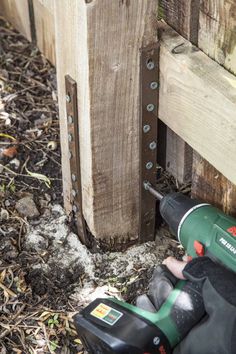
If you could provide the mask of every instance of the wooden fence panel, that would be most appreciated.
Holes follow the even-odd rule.
[[[201,0],[199,26],[199,47],[208,55],[236,75],[236,34],[235,30],[236,22],[236,3],[230,0]],[[193,197],[201,198],[214,204],[222,208],[226,211],[236,216],[236,186],[232,183],[217,170],[207,161],[203,159],[199,154],[194,154],[193,166],[192,193]],[[229,163],[234,167],[236,163],[236,154],[230,158],[226,151],[225,159],[229,159]],[[225,127],[221,126],[221,133],[223,137],[225,133]],[[235,135],[235,129],[231,127],[234,131]]]
[[[162,18],[179,33],[184,37],[194,43],[197,43],[198,29],[198,14],[199,0],[160,0],[158,13],[160,18]],[[193,152],[191,147],[168,127],[167,126],[166,154],[166,168],[180,183],[185,182],[190,182],[192,173],[192,156]]]
[[[179,135],[232,182],[236,184],[236,167],[235,160],[236,142],[235,138],[236,124],[235,114],[236,110],[236,77],[230,73],[195,47],[189,42],[169,28],[162,36],[160,66],[161,73],[160,84],[160,100],[159,117],[174,131]]]
[[[55,55],[55,29],[54,6],[54,0],[33,0],[33,4],[35,23],[36,37],[37,45],[42,53],[55,65],[56,60]]]
[[[55,65],[55,30],[54,7],[54,0],[0,0],[0,14],[6,18],[10,23],[30,41],[34,39],[41,52]],[[32,4],[30,12],[29,8],[29,4]]]
[[[31,41],[31,28],[30,21],[28,4],[28,0],[0,0],[0,14],[6,18],[9,22],[11,22],[14,27],[20,32],[29,40]]]

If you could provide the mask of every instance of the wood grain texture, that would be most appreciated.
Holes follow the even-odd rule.
[[[227,0],[201,0],[199,34],[199,46],[204,52],[236,75],[236,2]],[[236,186],[225,177],[207,161],[203,159],[199,154],[194,153],[193,166],[193,174],[192,193],[193,197],[201,198],[222,208],[226,212],[236,216]],[[235,166],[235,158],[231,163]],[[224,128],[221,133],[224,134]],[[226,154],[225,158],[228,158]]]
[[[192,197],[206,201],[220,208],[226,213],[228,213],[236,217],[236,189],[234,185],[211,165],[198,154],[195,152],[193,162],[193,168],[192,191]]]
[[[83,0],[60,0],[60,4],[55,0],[56,23],[57,65],[59,90],[61,133],[63,156],[63,172],[65,205],[70,209],[70,173],[68,159],[67,128],[66,119],[64,78],[65,74],[69,74],[78,82],[78,99],[80,134],[82,187],[84,216],[93,235],[100,238],[114,238],[121,239],[136,238],[138,234],[138,216],[139,198],[138,194],[139,178],[139,70],[140,59],[139,49],[143,46],[156,42],[156,16],[157,4],[156,0],[145,1],[141,0],[94,0],[87,3]]]
[[[198,29],[199,1],[201,0],[160,0],[159,7],[159,17],[163,18],[168,24],[184,37],[196,44],[198,36]],[[166,170],[170,172],[180,183],[186,183],[191,181],[192,157],[193,151],[189,145],[168,127],[166,128]]]
[[[199,47],[208,55],[232,72],[236,74],[236,2],[231,0],[201,0],[199,27]]]
[[[31,31],[29,13],[28,4],[28,0],[0,0],[0,14],[4,17],[20,32],[29,40],[31,40]]]
[[[37,45],[41,52],[49,59],[52,64],[55,64],[56,61],[55,56],[55,30],[54,7],[54,0],[33,0],[34,15],[35,21],[35,25]]]
[[[179,135],[192,147],[197,151],[232,182],[236,184],[236,166],[235,162],[236,141],[234,136],[236,129],[235,110],[236,112],[236,77],[228,72],[182,37],[178,35],[175,31],[169,28],[163,35],[161,43],[161,56],[160,61],[161,81],[159,117],[174,131]]]
[[[171,173],[180,183],[187,183],[191,181],[192,175],[192,156],[193,152],[191,147],[188,144],[169,128],[167,130],[166,154],[166,167],[167,171]]]
[[[159,9],[159,17],[163,18],[166,22],[185,38],[190,40],[192,43],[197,44],[198,35],[199,13],[199,8],[200,0],[160,0]]]

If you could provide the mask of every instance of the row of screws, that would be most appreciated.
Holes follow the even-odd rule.
[[[68,118],[68,124],[73,124],[73,116],[69,115]],[[71,102],[71,98],[70,94],[67,94],[66,96],[66,100],[69,104]],[[77,178],[77,176],[76,175],[72,173],[71,178],[73,182],[76,182]],[[73,140],[73,135],[69,133],[68,136],[68,141],[71,143]],[[77,194],[76,190],[74,189],[72,189],[72,196],[75,198]],[[77,209],[76,205],[73,205],[72,210],[75,212],[77,212],[78,208]],[[70,150],[69,155],[70,160],[72,158],[72,154]]]
[[[155,67],[155,62],[152,60],[148,60],[146,64],[147,69],[149,70],[153,70]],[[159,87],[158,82],[154,81],[152,82],[151,82],[149,87],[150,87],[151,90],[155,90]],[[147,105],[146,108],[148,112],[153,112],[155,109],[155,105],[151,103]],[[157,146],[157,142],[153,141],[149,144],[149,149],[151,150],[155,150]],[[143,132],[145,133],[147,133],[151,130],[151,126],[147,124],[143,126]],[[152,169],[154,165],[152,165],[154,164],[150,161],[146,163],[146,169],[148,170]]]

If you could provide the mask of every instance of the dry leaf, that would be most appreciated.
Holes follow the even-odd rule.
[[[17,148],[14,146],[10,146],[12,147],[6,148],[2,151],[2,155],[6,157],[12,158],[16,156],[18,152],[17,153]]]

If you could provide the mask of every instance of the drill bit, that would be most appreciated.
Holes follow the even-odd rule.
[[[152,194],[156,199],[160,201],[162,200],[164,196],[162,194],[152,187],[151,183],[147,181],[146,180],[143,184],[144,188]]]

